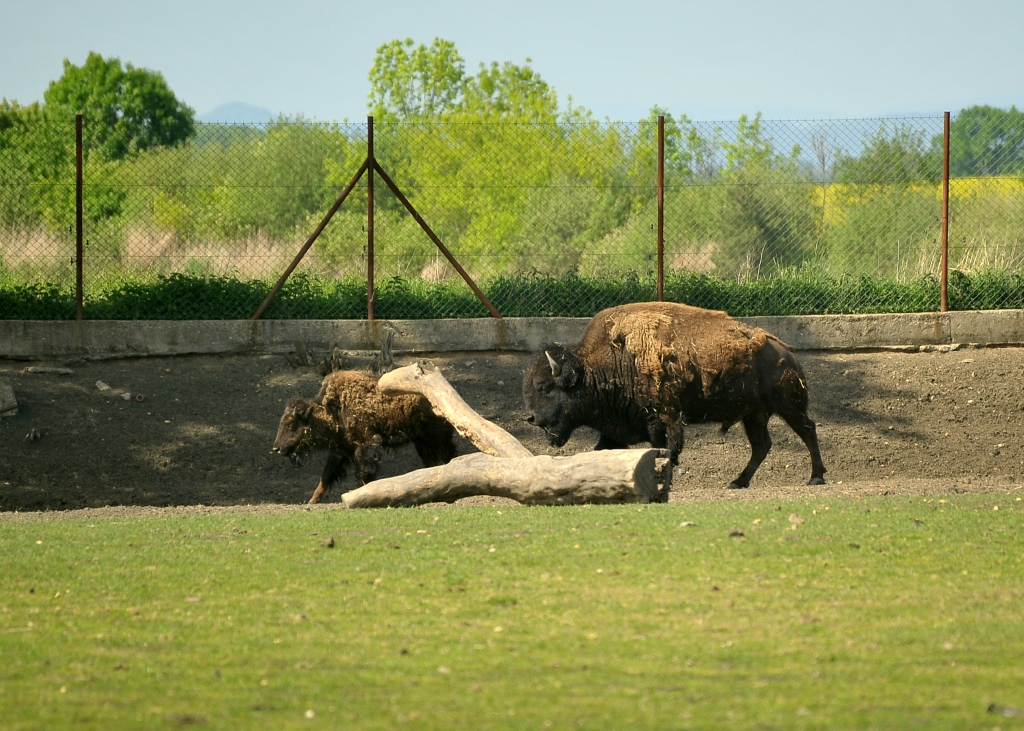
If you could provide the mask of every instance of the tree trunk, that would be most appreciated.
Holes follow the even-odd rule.
[[[380,391],[387,394],[409,393],[422,395],[428,399],[435,414],[448,420],[460,435],[467,439],[483,452],[496,457],[527,458],[534,456],[517,439],[500,427],[484,419],[468,405],[439,371],[425,372],[419,364],[412,364],[382,375],[377,386]]]
[[[594,503],[627,503],[664,501],[667,497],[672,473],[667,450],[653,449],[593,451],[565,457],[533,456],[522,458],[502,458],[478,453],[461,456],[442,466],[417,470],[400,476],[378,480],[342,495],[343,502],[348,508],[404,507],[434,502],[452,502],[463,497],[483,495],[511,498],[527,505],[552,505]]]

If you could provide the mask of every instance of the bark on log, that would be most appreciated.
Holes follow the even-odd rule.
[[[483,495],[511,498],[527,505],[556,505],[590,503],[626,503],[663,501],[667,498],[672,472],[667,450],[653,449],[590,451],[571,456],[531,456],[527,458],[501,458],[478,453],[461,456],[442,466],[422,469],[395,477],[378,480],[341,495],[347,508],[404,507],[434,502],[452,502],[463,497]]]
[[[446,419],[455,427],[456,431],[484,453],[498,457],[515,458],[528,458],[534,456],[517,439],[497,425],[484,419],[467,404],[438,370],[426,372],[418,363],[391,371],[381,376],[378,385],[380,392],[388,394],[405,393],[420,394],[428,399],[435,414]]]

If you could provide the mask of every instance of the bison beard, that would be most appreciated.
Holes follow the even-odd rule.
[[[773,445],[766,425],[773,413],[783,418],[808,447],[812,465],[810,484],[823,484],[826,470],[821,459],[815,424],[807,415],[808,399],[805,376],[790,347],[761,328],[751,328],[720,312],[671,303],[640,303],[611,308],[596,314],[579,342],[572,346],[552,344],[539,354],[524,375],[523,394],[529,415],[527,421],[544,430],[553,446],[563,446],[577,427],[587,426],[601,433],[595,450],[621,448],[644,441],[669,450],[674,465],[683,446],[683,428],[686,424],[719,422],[724,430],[741,421],[752,449],[747,467],[730,483],[729,488],[745,488]]]

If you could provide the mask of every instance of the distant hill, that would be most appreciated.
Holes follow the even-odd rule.
[[[196,116],[196,120],[200,122],[217,123],[266,123],[271,121],[274,117],[273,113],[267,109],[240,102],[233,102],[221,105],[210,111]]]

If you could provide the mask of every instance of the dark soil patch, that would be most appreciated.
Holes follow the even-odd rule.
[[[0,379],[12,384],[20,406],[19,416],[0,420],[0,511],[38,511],[123,506],[142,508],[177,506],[302,505],[316,485],[323,458],[314,456],[298,469],[270,451],[280,413],[288,398],[316,395],[321,377],[314,366],[297,366],[287,356],[197,356],[62,363],[0,362]],[[800,358],[808,375],[812,417],[817,421],[829,485],[808,488],[809,459],[803,444],[778,418],[771,423],[774,448],[747,490],[731,491],[724,488],[745,464],[749,449],[741,426],[723,435],[715,425],[691,426],[674,483],[672,501],[850,494],[944,494],[963,491],[1020,492],[1024,470],[1024,351],[1015,348],[962,350],[946,353],[801,353]],[[593,448],[597,435],[581,429],[563,449],[552,450],[539,430],[525,423],[521,392],[521,377],[530,356],[522,353],[455,353],[420,359],[436,365],[472,407],[516,436],[535,454],[569,454]],[[395,475],[421,466],[411,446],[386,457],[380,476]],[[72,375],[23,372],[26,365],[67,365]],[[341,490],[357,486],[351,475],[327,497],[335,502]],[[365,370],[371,358],[356,355],[347,364]],[[474,450],[467,442],[460,441],[460,454]],[[111,391],[98,390],[97,380],[110,385]]]

